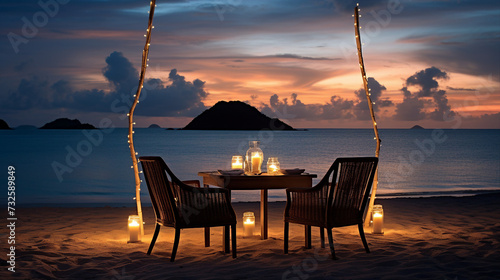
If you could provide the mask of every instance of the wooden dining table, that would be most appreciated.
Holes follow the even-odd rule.
[[[308,188],[312,187],[312,179],[317,177],[317,175],[305,173],[293,175],[273,175],[265,173],[258,175],[223,175],[217,171],[211,171],[207,172],[198,172],[198,176],[202,176],[204,188],[211,185],[228,189],[229,191],[244,190],[261,190],[260,211],[261,239],[268,239],[268,189],[274,189],[297,188]],[[205,244],[208,248],[210,241],[210,228],[205,228]],[[229,251],[229,238],[223,237],[224,251]],[[228,234],[228,229],[224,230],[224,235]]]

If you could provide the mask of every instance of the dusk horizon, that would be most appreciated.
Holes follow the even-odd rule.
[[[138,128],[154,123],[164,127],[183,127],[195,117],[219,101],[239,100],[248,103],[270,117],[276,117],[296,128],[368,128],[372,127],[357,60],[352,13],[355,1],[319,1],[257,2],[229,1],[218,3],[200,1],[158,2],[144,89],[135,116]],[[0,117],[12,127],[23,125],[41,126],[58,118],[78,119],[97,126],[102,119],[110,119],[116,127],[127,127],[126,115],[137,86],[149,3],[141,1],[97,2],[52,0],[48,1],[3,2],[2,30],[5,35],[0,46],[3,65],[0,77]],[[392,1],[360,1],[363,49],[368,80],[379,128],[409,128],[417,124],[427,128],[500,128],[500,78],[498,45],[499,23],[487,18],[498,18],[500,6],[496,1],[420,2]]]

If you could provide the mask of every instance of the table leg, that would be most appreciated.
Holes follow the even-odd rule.
[[[262,189],[261,192],[260,213],[261,233],[261,239],[267,239],[268,237],[268,190],[266,189]]]
[[[204,230],[205,246],[206,247],[210,247],[210,227],[205,227]],[[207,184],[206,185],[203,181],[203,185],[206,189],[207,188],[210,186]]]

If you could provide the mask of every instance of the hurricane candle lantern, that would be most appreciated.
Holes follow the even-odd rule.
[[[247,150],[246,157],[246,166],[248,166],[248,173],[254,175],[259,174],[263,171],[261,171],[261,166],[264,158],[263,153],[259,146],[260,142],[258,141],[250,141],[249,144],[250,148]]]
[[[383,231],[384,215],[383,212],[382,205],[375,205],[373,206],[372,215],[373,224],[372,229],[372,233],[377,234],[381,234],[385,233]]]
[[[255,227],[255,217],[253,212],[244,212],[243,217],[243,221],[244,235],[245,237],[249,237],[253,236],[253,234]]]
[[[127,242],[132,243],[139,242],[141,241],[140,226],[140,217],[137,215],[130,215],[128,219],[128,223],[129,241]]]
[[[270,174],[275,175],[279,173],[280,168],[280,164],[277,157],[269,157],[267,164],[267,173]]]
[[[243,169],[243,160],[242,156],[238,155],[234,156],[232,158],[231,168],[234,169]]]

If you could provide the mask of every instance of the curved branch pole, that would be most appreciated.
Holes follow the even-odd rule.
[[[355,24],[354,22],[357,50],[359,61],[359,65],[363,81],[364,88],[368,103],[369,107],[375,135],[375,138],[377,142],[375,156],[379,158],[381,140],[379,136],[377,125],[373,108],[373,103],[371,99],[371,90],[368,86],[368,81],[366,75],[362,53],[362,46],[360,34],[359,15],[359,3],[354,9],[354,14]],[[374,179],[373,183],[373,187],[368,208],[365,219],[365,227],[369,226],[370,222],[371,215],[378,185],[378,167]]]
[[[139,176],[138,163],[134,146],[133,137],[133,127],[135,123],[133,121],[133,115],[136,107],[139,102],[139,98],[142,90],[145,77],[148,59],[149,50],[152,30],[155,27],[152,25],[153,21],[153,17],[156,5],[155,0],[151,0],[150,5],[149,18],[147,31],[146,35],[146,43],[143,50],[142,55],[142,60],[140,78],[139,83],[136,94],[134,96],[135,98],[133,103],[128,114],[127,114],[129,123],[128,130],[128,141],[133,164],[132,168],[134,169],[135,180],[136,196],[135,198],[137,207],[137,214],[140,218],[141,235],[144,235],[143,217],[142,212],[142,207],[140,197],[140,187],[141,181]]]

